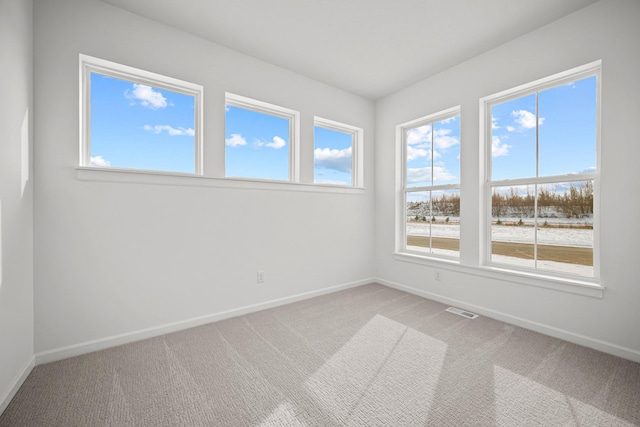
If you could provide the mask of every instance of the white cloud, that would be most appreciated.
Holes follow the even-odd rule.
[[[511,126],[507,126],[506,128],[508,132],[514,132],[516,130],[515,127]]]
[[[429,152],[430,151],[422,148],[415,148],[410,145],[407,145],[407,161],[411,161],[416,159],[420,157],[424,157],[428,156]]]
[[[439,149],[445,150],[455,145],[459,144],[459,139],[455,137],[450,136],[452,131],[449,129],[440,129],[434,132],[434,148]]]
[[[421,157],[425,157],[431,160],[431,155],[435,159],[440,157],[439,152],[434,150],[432,154],[431,145],[432,131],[430,125],[425,125],[420,127],[414,128],[408,131],[407,136],[407,161],[411,161]],[[435,149],[444,150],[460,143],[459,138],[451,136],[452,130],[448,129],[439,129],[433,132],[434,139],[433,144]]]
[[[225,142],[226,146],[235,147],[240,146],[244,146],[248,145],[246,140],[242,135],[238,134],[231,134],[230,138],[225,139]]]
[[[317,167],[325,168],[348,173],[352,172],[352,146],[341,150],[326,148],[318,148],[314,150],[314,165]]]
[[[430,147],[431,143],[431,125],[424,125],[419,127],[411,129],[407,132],[407,145],[420,145],[424,146],[425,144]]]
[[[534,114],[526,110],[518,110],[511,113],[514,118],[515,122],[519,125],[524,129],[528,129],[535,128],[536,124],[536,118]],[[543,125],[545,118],[539,117],[538,120],[539,125]]]
[[[496,117],[492,117],[492,129],[499,129],[500,127],[497,123],[498,121]]]
[[[143,130],[149,131],[155,134],[159,134],[163,132],[163,131],[167,132],[171,136],[195,136],[195,131],[191,128],[174,128],[169,125],[154,125],[156,126],[145,125]]]
[[[598,169],[594,166],[590,167],[588,167],[578,172],[579,173],[595,173],[597,170]]]
[[[275,149],[279,149],[285,147],[286,145],[286,141],[282,138],[277,136],[273,137],[273,138],[272,142],[257,141],[256,140],[255,145],[259,147],[267,147]]]
[[[103,167],[107,167],[111,166],[111,162],[105,159],[101,156],[91,156],[90,159],[90,165],[92,166]]]
[[[497,157],[504,156],[508,155],[510,146],[505,143],[501,142],[500,138],[496,136],[495,135],[492,139],[492,157]]]
[[[427,167],[423,168],[407,168],[407,183],[418,183],[432,180],[431,179],[431,167]],[[433,178],[434,182],[438,182],[454,180],[456,177],[446,170],[444,167],[434,166],[433,169]]]
[[[155,110],[166,107],[169,105],[166,98],[159,91],[155,91],[152,87],[140,84],[134,83],[132,89],[133,90],[125,90],[125,98],[129,99],[132,105],[138,103],[143,106]]]

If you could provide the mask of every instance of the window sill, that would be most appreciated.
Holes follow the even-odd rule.
[[[493,266],[474,266],[462,265],[458,262],[444,259],[423,256],[400,252],[394,252],[394,260],[413,263],[435,268],[449,270],[460,273],[484,277],[491,279],[505,281],[518,284],[542,288],[602,299],[604,296],[605,287],[599,284],[593,282],[576,279],[567,279],[554,277],[533,273],[522,272]]]
[[[330,193],[362,195],[366,190],[362,187],[355,187],[335,186],[323,184],[311,184],[237,178],[218,178],[180,173],[125,169],[118,169],[87,167],[76,167],[76,176],[78,180],[87,181],[160,185],[183,186],[246,189]]]

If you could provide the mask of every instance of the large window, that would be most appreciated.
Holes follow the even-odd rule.
[[[227,93],[226,97],[225,176],[267,180],[298,182],[299,176],[297,154],[299,113],[289,109],[244,97]]]
[[[81,55],[81,132],[80,165],[86,167],[132,169],[198,174],[202,174],[202,131],[201,127],[202,97],[202,87],[194,84],[88,56]]]
[[[398,135],[402,148],[402,205],[401,223],[402,236],[401,251],[430,256],[459,257],[460,247],[460,109],[457,107],[398,126]]]
[[[481,103],[485,119],[485,203],[487,208],[486,233],[486,262],[515,269],[534,270],[547,275],[597,277],[597,207],[599,182],[598,165],[599,78],[600,63],[595,63],[532,84],[483,99]]]
[[[361,175],[362,166],[361,157],[363,133],[363,129],[321,118],[315,116],[314,123],[314,183],[319,184],[350,186],[361,186]]]

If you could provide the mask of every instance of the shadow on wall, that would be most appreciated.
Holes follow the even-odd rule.
[[[2,261],[3,257],[2,242],[3,242],[2,237],[2,230],[3,226],[2,219],[2,201],[0,198],[0,289],[2,286],[3,280],[3,276]]]
[[[29,179],[29,115],[29,109],[27,108],[24,115],[21,128],[21,197],[24,197],[24,194],[27,182]]]

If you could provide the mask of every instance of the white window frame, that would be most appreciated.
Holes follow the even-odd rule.
[[[352,186],[340,186],[343,187],[349,187],[362,188],[364,183],[363,169],[363,150],[364,132],[362,128],[323,118],[322,117],[314,116],[314,132],[316,127],[318,127],[343,133],[351,135],[352,139]],[[315,175],[315,138],[313,147],[314,151],[314,177]],[[328,184],[318,184],[314,183],[314,185],[330,185]]]
[[[480,117],[480,213],[479,217],[480,243],[480,262],[481,266],[497,269],[510,273],[521,274],[545,279],[560,280],[570,282],[600,284],[600,261],[599,246],[600,215],[599,202],[600,198],[601,126],[601,60],[590,63],[495,94],[481,98],[479,107]],[[587,173],[497,180],[491,181],[492,139],[492,106],[558,86],[592,76],[596,76],[596,173]],[[520,267],[491,261],[491,199],[493,187],[503,186],[534,185],[556,183],[569,183],[590,180],[594,181],[594,207],[593,278],[534,268]],[[538,123],[538,112],[536,107],[536,123]],[[536,127],[536,144],[538,144],[537,131]]]
[[[397,162],[396,166],[397,174],[396,181],[398,182],[396,200],[396,253],[409,255],[419,258],[453,262],[460,263],[460,256],[454,257],[438,254],[420,252],[407,249],[406,244],[407,239],[406,230],[406,208],[407,193],[422,191],[457,190],[461,193],[462,178],[457,184],[450,184],[410,187],[407,187],[407,165],[406,160],[407,156],[406,141],[406,136],[408,131],[414,128],[429,124],[433,124],[454,117],[459,116],[462,123],[461,106],[456,106],[396,126],[396,152]],[[460,254],[462,250],[462,232],[460,235]]]
[[[79,57],[80,73],[80,115],[79,119],[80,129],[79,166],[94,169],[106,169],[91,165],[90,161],[91,149],[90,133],[91,127],[90,106],[91,96],[91,73],[95,73],[129,81],[194,97],[194,174],[186,173],[186,175],[193,175],[202,176],[204,172],[203,159],[203,97],[204,91],[203,86],[174,78],[86,55],[80,53]],[[143,171],[143,169],[137,169],[109,167],[108,170],[133,171]],[[165,171],[170,174],[184,174],[171,171]],[[150,171],[154,173],[163,173],[164,171]]]
[[[225,106],[232,106],[265,114],[282,118],[287,119],[289,123],[289,136],[288,152],[289,160],[288,181],[273,180],[266,178],[242,177],[226,177],[226,150],[225,153],[225,171],[224,175],[226,179],[237,179],[253,181],[284,182],[291,182],[296,183],[300,182],[300,162],[299,158],[300,132],[300,114],[298,111],[232,93],[225,92]],[[225,144],[225,150],[229,149]]]

